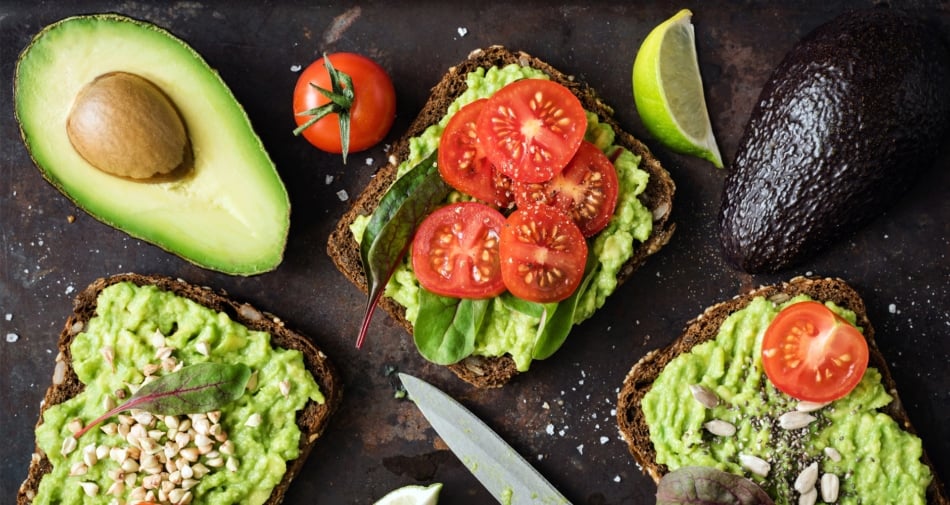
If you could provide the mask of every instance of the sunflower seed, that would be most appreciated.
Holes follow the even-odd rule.
[[[94,497],[98,495],[99,491],[99,487],[96,483],[84,481],[79,483],[83,490],[86,495],[90,497]]]
[[[794,483],[794,489],[799,493],[804,494],[814,488],[818,478],[818,463],[814,462],[801,471]]]
[[[842,458],[841,455],[835,448],[829,446],[824,448],[824,454],[829,457],[832,461],[836,462],[840,462]]]
[[[817,501],[818,492],[816,488],[813,487],[807,492],[799,496],[798,505],[814,505]]]
[[[819,410],[827,405],[831,402],[819,402],[805,401],[801,401],[796,404],[795,410],[801,412],[813,412]]]
[[[739,454],[739,462],[742,467],[751,472],[764,477],[767,476],[770,470],[770,464],[766,461],[756,456],[744,454]]]
[[[689,386],[690,392],[695,400],[705,407],[711,409],[717,407],[720,401],[716,393],[707,387],[699,384],[693,384]]]
[[[804,428],[816,420],[816,418],[808,413],[797,411],[790,411],[783,414],[778,418],[779,424],[780,427],[786,430],[794,430]]]
[[[715,419],[705,423],[704,426],[707,431],[717,436],[728,437],[735,435],[736,431],[736,427],[731,423],[721,420]]]
[[[828,503],[832,503],[837,500],[839,492],[839,479],[836,474],[826,473],[821,476],[821,490],[822,500]]]

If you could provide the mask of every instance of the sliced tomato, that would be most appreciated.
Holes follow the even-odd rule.
[[[477,120],[488,99],[479,99],[463,107],[449,120],[441,137],[438,152],[438,169],[443,178],[450,186],[479,200],[503,208],[509,207],[512,201],[511,190],[511,180],[495,168],[486,157],[477,135]]]
[[[586,114],[578,98],[567,88],[552,81],[541,79],[522,79],[505,86],[488,99],[478,122],[478,133],[489,161],[503,173],[515,180],[525,182],[542,182],[550,179],[564,168],[574,155],[583,139],[587,126]]]
[[[513,187],[515,201],[518,206],[524,206],[533,203],[552,205],[568,213],[579,227],[584,237],[592,237],[608,225],[616,206],[618,195],[618,176],[614,166],[603,152],[591,143],[583,141],[577,152],[564,170],[548,181],[540,183],[530,183],[514,182]]]
[[[804,301],[788,306],[777,315],[765,332],[762,344],[762,360],[765,373],[771,382],[780,390],[796,399],[817,402],[833,401],[846,395],[859,383],[867,367],[868,359],[868,348],[866,340],[857,328],[837,315],[821,303],[814,301]]]
[[[504,292],[505,288],[500,269],[499,236],[506,218],[495,209],[484,204],[475,202],[464,202],[447,205],[438,209],[425,218],[416,231],[412,246],[412,265],[414,273],[423,287],[434,293],[449,297],[478,299],[494,297]]]
[[[537,204],[519,208],[508,217],[500,237],[501,270],[505,286],[514,296],[530,301],[544,303],[560,301],[570,296],[576,289],[582,280],[588,252],[586,242],[578,227],[568,215],[555,207]]]

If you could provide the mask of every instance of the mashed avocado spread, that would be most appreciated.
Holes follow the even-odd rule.
[[[152,490],[152,501],[164,503],[178,502],[188,490],[195,504],[262,504],[285,473],[287,461],[297,458],[301,433],[296,423],[296,413],[310,400],[323,403],[323,396],[298,351],[271,347],[269,333],[252,331],[225,315],[153,286],[120,283],[104,288],[97,300],[97,314],[74,339],[71,348],[74,370],[86,389],[72,399],[47,409],[36,432],[37,442],[53,465],[51,472],[43,477],[34,504],[136,503],[144,500],[154,463],[147,462],[152,450],[136,449],[122,435],[124,422],[144,427],[157,444],[161,480],[178,481],[176,495],[166,490],[164,499],[160,497],[161,484]],[[87,423],[123,401],[115,397],[131,394],[129,388],[142,384],[147,370],[159,376],[178,362],[187,365],[206,362],[244,363],[253,370],[246,394],[221,408],[219,415],[172,418],[163,416],[131,422],[131,415],[118,415],[81,436],[74,450],[68,450],[63,442],[72,437],[70,426],[76,418]],[[200,434],[204,422],[215,452],[204,451],[184,468],[189,452],[184,444],[172,451],[177,477],[161,460],[169,444],[190,425]],[[135,467],[121,467],[131,450],[141,455]],[[199,436],[188,445],[198,448]]]
[[[834,474],[840,482],[837,504],[879,503],[926,504],[926,487],[931,479],[929,468],[921,463],[922,447],[920,439],[904,430],[890,417],[878,410],[893,400],[882,385],[879,370],[868,368],[862,380],[851,393],[812,413],[816,420],[803,429],[783,429],[778,422],[779,416],[795,409],[797,401],[775,389],[764,375],[760,357],[762,335],[766,327],[785,305],[807,299],[804,295],[780,305],[760,297],[726,319],[715,339],[696,346],[689,352],[676,357],[666,366],[641,402],[659,464],[666,464],[670,470],[692,465],[708,466],[751,477],[763,486],[778,504],[798,503],[798,493],[792,489],[795,480],[805,467],[817,462],[820,474]],[[689,386],[699,384],[715,392],[721,400],[716,408],[708,409],[691,397]],[[765,477],[751,473],[740,464],[740,455],[756,456],[771,465]],[[714,419],[722,420],[736,426],[733,436],[712,435],[703,424]],[[830,303],[825,304],[854,325],[855,314]]]
[[[595,114],[588,112],[588,129],[584,138],[611,156],[618,174],[619,186],[617,207],[608,226],[589,243],[589,253],[598,260],[592,280],[580,297],[573,319],[575,325],[592,316],[616,288],[618,271],[632,255],[635,241],[644,242],[652,232],[652,213],[637,198],[646,188],[650,174],[638,168],[640,158],[623,147],[614,145],[615,131],[608,125],[600,122]],[[492,300],[486,321],[476,338],[473,354],[484,356],[511,355],[519,371],[526,371],[531,363],[542,321],[538,315],[519,311],[501,297]],[[446,115],[439,123],[429,126],[420,136],[409,139],[410,155],[398,168],[397,178],[421,162],[437,149],[442,132],[452,115],[465,105],[481,98],[486,98],[513,81],[525,78],[549,78],[541,71],[534,68],[511,64],[503,67],[480,68],[467,75],[467,89],[449,107]],[[394,273],[384,293],[406,308],[406,318],[415,326],[419,308],[419,292],[421,288],[410,267],[412,259],[407,257]],[[370,216],[361,216],[350,226],[355,238],[359,241]],[[465,195],[453,193],[448,200],[466,199]]]

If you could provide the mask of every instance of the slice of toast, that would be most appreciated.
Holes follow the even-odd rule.
[[[421,134],[427,127],[440,121],[453,101],[466,90],[465,77],[476,68],[517,64],[542,70],[553,80],[567,87],[578,97],[586,110],[597,114],[599,121],[610,125],[616,133],[616,142],[642,158],[639,167],[649,173],[650,180],[647,189],[640,197],[641,201],[653,214],[653,232],[647,241],[634,245],[634,253],[618,274],[618,280],[622,283],[651,255],[656,252],[669,241],[675,227],[669,220],[675,186],[669,175],[645,145],[622,129],[613,117],[613,110],[603,102],[592,88],[535,57],[522,52],[510,51],[499,45],[471,52],[466,60],[451,68],[434,87],[427,102],[406,133],[393,145],[387,165],[380,170],[339,221],[328,242],[328,253],[340,271],[365,294],[367,287],[360,257],[360,247],[353,237],[349,228],[357,216],[371,214],[394,180],[398,165],[408,157],[410,138]],[[501,387],[518,373],[513,360],[508,356],[493,358],[473,356],[448,367],[461,379],[477,387]],[[378,304],[408,332],[412,334],[412,325],[405,317],[405,308],[384,295]]]
[[[697,345],[715,338],[724,320],[732,313],[745,307],[755,298],[761,296],[778,303],[803,293],[818,301],[830,301],[857,314],[856,325],[862,328],[869,347],[869,366],[880,371],[883,387],[894,399],[882,410],[907,432],[916,433],[897,393],[897,386],[875,341],[874,330],[867,316],[865,305],[859,294],[843,280],[832,278],[815,278],[797,277],[785,283],[762,287],[707,308],[701,315],[689,322],[681,335],[667,347],[649,352],[631,368],[624,381],[618,396],[617,419],[621,435],[628,445],[629,450],[643,471],[657,482],[670,470],[664,465],[656,462],[656,453],[641,406],[641,401],[659,375],[670,361]],[[943,505],[950,504],[941,482],[925,452],[921,460],[930,467],[933,478],[927,491],[928,503]]]
[[[63,402],[82,392],[84,388],[71,365],[71,345],[73,340],[83,329],[86,323],[96,315],[98,294],[104,289],[119,282],[131,282],[139,286],[153,285],[164,291],[192,300],[205,307],[225,314],[231,319],[252,330],[270,333],[272,346],[300,351],[306,366],[326,399],[322,404],[309,400],[303,410],[297,412],[297,424],[302,433],[299,442],[299,455],[295,460],[287,462],[287,470],[279,484],[273,488],[266,505],[275,505],[280,503],[292,481],[302,467],[317,440],[327,428],[330,418],[341,402],[343,386],[335,366],[325,354],[305,336],[290,329],[279,318],[261,311],[246,303],[240,303],[210,289],[190,284],[182,280],[161,276],[129,273],[98,279],[77,295],[74,304],[74,310],[67,320],[58,342],[59,352],[52,382],[45,395],[42,405],[38,425],[43,423],[43,413],[52,406]],[[41,449],[37,447],[30,464],[28,475],[18,491],[16,504],[24,505],[32,502],[43,476],[52,470],[51,463]]]

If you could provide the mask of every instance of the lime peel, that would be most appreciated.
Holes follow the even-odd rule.
[[[645,126],[655,138],[671,150],[681,153],[696,156],[711,162],[719,169],[724,165],[713,133],[703,92],[703,88],[696,50],[694,28],[691,22],[692,12],[688,9],[683,9],[653,29],[644,40],[635,58],[632,74],[634,101]]]

